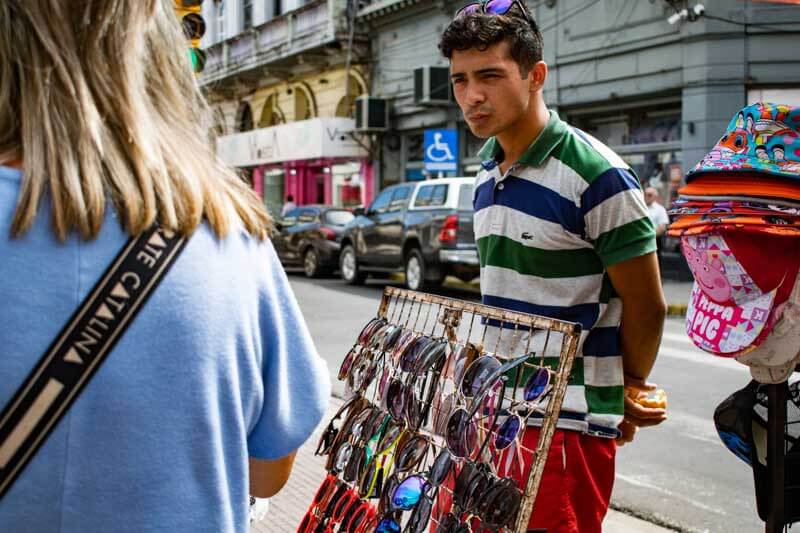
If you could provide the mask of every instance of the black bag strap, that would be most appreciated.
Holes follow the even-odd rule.
[[[129,241],[70,319],[0,415],[0,499],[6,493],[106,358],[179,255],[187,242],[184,238],[162,229],[153,228],[140,236]]]

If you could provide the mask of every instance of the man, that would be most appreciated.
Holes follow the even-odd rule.
[[[286,201],[282,207],[281,212],[281,217],[285,217],[288,212],[296,208],[297,206],[294,201],[293,195],[288,195]]]
[[[645,202],[647,206],[648,215],[655,229],[656,238],[658,247],[659,260],[663,236],[669,224],[669,218],[665,208],[658,202],[659,194],[657,189],[653,187],[649,187],[645,189]]]
[[[451,63],[451,76],[456,99],[473,134],[489,140],[479,154],[484,162],[475,185],[475,229],[481,263],[481,287],[485,304],[578,322],[583,326],[581,343],[559,422],[554,438],[530,528],[558,532],[600,533],[613,485],[616,444],[631,441],[638,427],[660,423],[666,417],[663,409],[644,409],[629,398],[654,387],[647,382],[659,345],[666,307],[660,283],[654,234],[638,182],[626,164],[602,143],[563,122],[544,103],[542,92],[548,69],[542,58],[542,38],[535,23],[519,1],[471,5],[461,10],[442,35],[439,47]],[[534,448],[539,430],[528,428],[522,445]]]

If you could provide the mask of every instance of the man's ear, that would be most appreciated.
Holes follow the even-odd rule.
[[[542,91],[547,78],[548,70],[547,64],[543,61],[538,61],[533,67],[528,76],[529,84],[529,91],[532,93]]]

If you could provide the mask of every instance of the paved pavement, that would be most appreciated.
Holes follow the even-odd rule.
[[[295,465],[288,483],[278,495],[271,499],[269,512],[261,522],[251,527],[251,533],[287,533],[295,531],[315,492],[324,477],[324,459],[313,455],[320,433],[341,403],[339,399],[333,399],[328,409],[328,413],[320,426],[298,453]],[[657,533],[671,531],[616,511],[611,510],[604,523],[603,529],[604,533]]]

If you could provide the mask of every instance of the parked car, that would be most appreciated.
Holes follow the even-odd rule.
[[[410,290],[420,290],[441,284],[446,275],[454,275],[465,281],[470,281],[479,274],[479,264],[473,229],[473,210],[472,201],[474,178],[444,178],[432,180],[394,185],[383,190],[366,210],[356,210],[357,217],[346,228],[341,242],[340,273],[343,280],[350,284],[362,284],[368,274],[405,273],[406,285]]]
[[[283,217],[276,219],[276,228],[278,232],[273,239],[274,246],[281,261],[284,266],[302,266],[306,276],[311,278],[332,273],[338,265],[341,239],[345,225],[356,217],[350,210],[328,206],[314,205],[306,205],[290,210]]]

